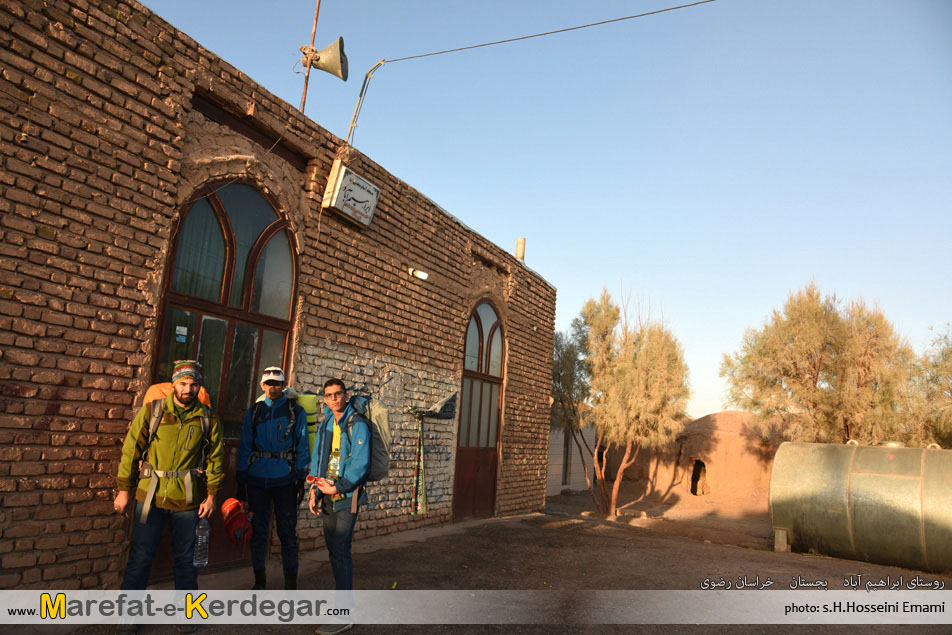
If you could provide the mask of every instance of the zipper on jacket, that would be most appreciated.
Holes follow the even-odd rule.
[[[174,470],[176,467],[175,458],[177,457],[179,450],[179,445],[178,440],[183,427],[186,422],[179,420],[179,424],[177,428],[176,435],[172,449],[172,456],[170,460],[170,469]],[[169,479],[166,479],[163,500],[162,498],[164,504],[167,500],[168,494]]]
[[[189,425],[187,421],[179,420],[179,424],[176,433],[176,438],[173,447],[173,453],[170,465],[173,472],[177,466],[175,460],[179,455],[179,451],[184,456],[188,456],[187,447],[194,432],[194,426]],[[187,427],[188,431],[185,442],[182,446],[178,446],[178,440],[183,427]],[[167,501],[169,485],[168,479],[166,479],[165,488],[163,499],[163,503]],[[187,497],[189,493],[184,491],[184,480],[183,482],[183,491]]]

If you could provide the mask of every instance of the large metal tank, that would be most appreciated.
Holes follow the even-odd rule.
[[[936,572],[952,570],[952,451],[883,446],[838,445],[786,442],[780,445],[774,459],[770,483],[770,512],[776,540],[782,542],[784,536],[795,551],[813,551],[833,556]]]

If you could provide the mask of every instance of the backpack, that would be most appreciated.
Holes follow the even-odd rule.
[[[193,475],[197,478],[204,478],[205,452],[209,439],[210,421],[210,408],[202,403],[203,414],[201,420],[203,440],[203,447],[200,453],[200,462],[198,467],[193,469],[177,471],[156,470],[148,463],[148,453],[163,416],[164,398],[148,402],[150,411],[149,418],[148,435],[139,458],[139,479],[150,478],[150,484],[140,517],[139,522],[145,524],[149,513],[158,483],[158,478],[184,478],[186,482],[187,503],[191,503],[191,489],[189,485]]]
[[[316,434],[318,426],[318,414],[320,411],[319,403],[321,398],[314,392],[309,390],[299,394],[297,400],[297,404],[305,411],[308,431],[308,446],[312,452],[315,445]]]
[[[256,428],[264,419],[259,417],[263,398],[256,401],[253,407],[251,441],[252,439],[252,451],[249,458],[249,465],[259,458],[283,458],[288,462],[291,475],[295,474],[296,466],[296,456],[297,446],[296,437],[297,413],[298,406],[296,402],[296,397],[286,395],[287,399],[286,403],[288,407],[289,425],[286,429],[282,440],[286,440],[290,436],[293,441],[290,449],[279,452],[265,452],[258,449],[256,441]]]
[[[171,381],[151,385],[147,390],[143,399],[143,404],[159,399],[163,399],[172,393],[173,389]],[[211,404],[210,396],[204,386],[200,386],[197,397],[199,401],[210,408]]]
[[[354,409],[356,414],[361,414],[370,424],[372,436],[371,451],[371,459],[366,482],[373,482],[382,480],[387,477],[389,471],[390,457],[391,435],[388,410],[378,399],[361,395],[351,396],[350,403]],[[353,413],[346,423],[348,436],[351,436],[350,430],[353,418]]]

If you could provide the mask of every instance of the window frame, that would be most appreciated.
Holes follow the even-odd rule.
[[[227,324],[218,393],[211,396],[216,407],[226,395],[233,352],[234,334],[238,324],[258,328],[253,377],[257,377],[262,369],[260,356],[265,330],[279,331],[284,334],[281,364],[285,366],[289,358],[294,324],[297,308],[296,301],[300,267],[300,260],[287,216],[268,193],[264,192],[255,182],[243,179],[214,180],[203,184],[180,207],[180,213],[170,239],[169,256],[166,260],[161,299],[156,316],[157,325],[155,330],[151,374],[154,383],[159,380],[160,366],[164,360],[160,358],[168,317],[172,308],[196,313],[196,332],[191,345],[190,357],[195,360],[200,346],[202,317],[208,316],[225,320]],[[218,303],[173,290],[172,286],[181,231],[196,202],[205,198],[218,221],[224,235],[225,249],[225,260]],[[270,206],[277,217],[263,229],[250,249],[245,266],[240,306],[234,307],[229,304],[235,274],[236,248],[234,231],[223,203],[216,194],[218,190],[233,184],[247,185]],[[291,289],[287,320],[250,310],[254,290],[255,274],[262,253],[270,240],[281,231],[286,233],[291,259]]]
[[[503,387],[505,372],[506,336],[500,312],[489,299],[483,299],[476,302],[466,323],[463,342],[463,368],[460,387],[459,424],[457,435],[457,446],[481,448],[479,441],[482,437],[482,425],[488,425],[492,418],[487,411],[485,423],[480,417],[475,434],[477,442],[475,446],[469,445],[468,439],[472,434],[472,402],[476,393],[482,394],[482,385],[478,383],[490,384],[489,389],[492,390],[492,385],[498,385],[498,392],[495,405],[490,401],[490,408],[496,407],[496,427],[493,446],[485,446],[498,448],[501,441],[499,430],[502,420]],[[466,369],[466,339],[465,334],[474,319],[479,337],[478,346],[477,371]],[[501,339],[500,354],[500,375],[488,374],[492,337],[498,332]],[[489,333],[485,334],[485,329],[477,309],[484,304],[489,305],[497,319],[489,328]],[[467,379],[471,380],[467,403],[463,403],[464,386]],[[467,420],[467,440],[462,439],[464,415]],[[482,418],[482,404],[479,404],[478,412]]]

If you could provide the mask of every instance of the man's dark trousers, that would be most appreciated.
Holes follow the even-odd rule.
[[[265,488],[248,485],[247,490],[249,510],[253,514],[251,519],[252,527],[251,552],[253,569],[257,571],[265,570],[269,538],[269,526],[272,503],[274,507],[276,528],[281,545],[282,560],[285,573],[296,574],[298,570],[298,540],[296,534],[296,526],[298,513],[296,484],[292,482],[286,485]]]

